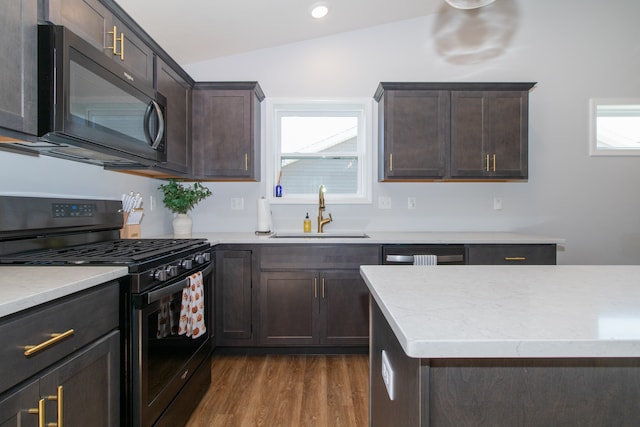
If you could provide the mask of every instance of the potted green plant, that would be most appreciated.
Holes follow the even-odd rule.
[[[163,204],[176,215],[173,221],[174,235],[190,236],[192,228],[192,219],[188,216],[189,211],[193,209],[197,203],[212,195],[210,189],[197,182],[190,186],[184,185],[173,178],[166,184],[162,184],[158,187],[163,193]]]

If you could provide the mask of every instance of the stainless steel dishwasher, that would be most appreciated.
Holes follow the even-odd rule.
[[[412,265],[414,262],[414,255],[433,255],[437,256],[437,265],[465,265],[465,252],[466,250],[464,245],[431,245],[427,244],[421,245],[410,245],[398,244],[396,245],[384,245],[382,249],[383,260],[383,264],[393,264]]]

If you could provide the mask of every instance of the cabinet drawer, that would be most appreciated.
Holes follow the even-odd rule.
[[[0,348],[0,358],[3,362],[3,374],[0,378],[0,392],[5,390],[47,367],[108,332],[118,327],[119,319],[119,289],[118,282],[111,282],[106,285],[69,296],[33,309],[23,311],[0,321],[0,340],[4,343]],[[52,338],[52,334],[61,334],[73,330],[69,336],[29,356],[25,356],[25,347],[37,345],[46,342]]]
[[[376,265],[380,263],[379,246],[375,245],[317,245],[283,245],[263,247],[261,251],[260,264],[260,269],[293,269],[297,270],[304,269],[358,269],[362,265]]]
[[[535,245],[531,245],[472,245],[468,246],[468,264],[473,265],[507,265],[511,264],[530,265],[556,265],[556,244],[545,244]]]

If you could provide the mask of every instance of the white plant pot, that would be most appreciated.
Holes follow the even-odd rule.
[[[172,222],[174,234],[174,236],[179,237],[191,237],[192,231],[192,221],[191,217],[187,214],[176,214]]]

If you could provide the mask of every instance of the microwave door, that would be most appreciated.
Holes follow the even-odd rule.
[[[157,140],[147,137],[147,133],[156,136],[160,135],[159,141],[161,141],[161,119],[151,120],[147,111],[153,100],[102,68],[97,64],[73,50],[68,65],[69,72],[67,110],[65,117],[65,132],[77,137],[84,137],[96,143],[105,145],[115,149],[135,155],[148,156],[161,147],[159,142],[155,147],[151,146]]]

